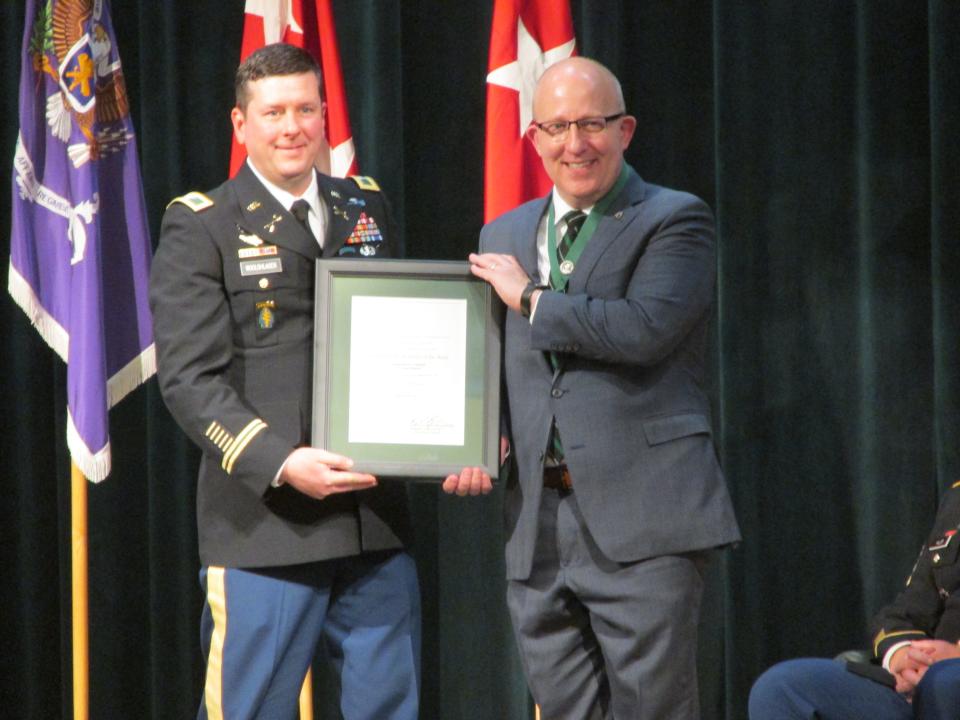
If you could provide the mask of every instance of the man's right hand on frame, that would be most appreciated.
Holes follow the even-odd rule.
[[[443,491],[449,494],[454,494],[462,496],[471,495],[486,495],[492,490],[492,484],[490,476],[477,467],[469,467],[463,469],[459,475],[449,475],[442,484]]]
[[[492,489],[491,477],[479,468],[472,467],[463,469],[459,475],[451,475],[446,478],[441,486],[444,492],[461,496],[471,495],[475,496],[488,494]],[[509,442],[505,436],[500,437],[500,462],[502,466],[509,451]]]
[[[377,485],[377,480],[373,475],[350,471],[354,463],[350,458],[318,448],[302,447],[294,450],[287,459],[280,474],[281,483],[290,485],[299,491],[311,497],[322,499],[332,494],[368,489]]]

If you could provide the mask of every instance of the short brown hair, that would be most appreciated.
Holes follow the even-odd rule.
[[[272,76],[295,75],[310,72],[314,73],[317,79],[321,97],[323,96],[322,71],[315,59],[306,51],[295,46],[283,43],[273,43],[265,46],[255,51],[238,67],[235,78],[235,90],[236,106],[244,111],[249,100],[248,83]]]

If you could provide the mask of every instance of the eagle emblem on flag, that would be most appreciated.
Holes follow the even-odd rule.
[[[119,59],[110,36],[101,22],[102,4],[101,0],[59,0],[55,5],[49,0],[38,12],[32,32],[30,48],[35,71],[47,73],[55,82],[57,90],[47,97],[46,118],[53,136],[69,144],[68,152],[72,162],[77,167],[126,145],[132,136],[124,123],[129,115],[129,105]],[[74,126],[81,133],[75,137]]]

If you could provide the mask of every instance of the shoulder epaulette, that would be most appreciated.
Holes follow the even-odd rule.
[[[182,203],[195,212],[200,212],[214,205],[214,201],[203,193],[194,191],[175,198],[168,203],[167,208],[176,203]]]
[[[371,191],[380,191],[380,188],[377,182],[372,178],[368,176],[349,176],[361,189]]]

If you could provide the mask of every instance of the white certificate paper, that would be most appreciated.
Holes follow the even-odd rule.
[[[467,301],[463,299],[442,299],[365,296],[354,295],[351,299],[348,442],[353,443],[464,445],[467,317]]]

